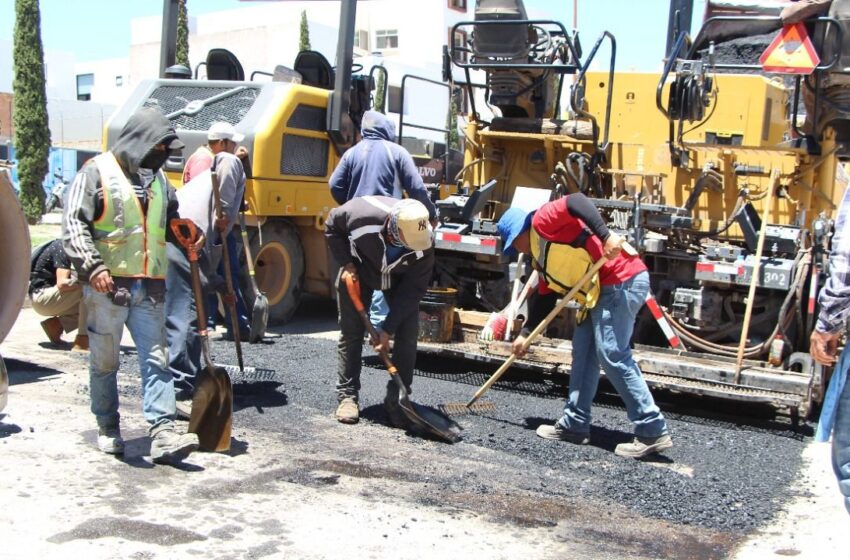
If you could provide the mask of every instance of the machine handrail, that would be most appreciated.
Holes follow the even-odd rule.
[[[616,39],[609,31],[603,31],[591,50],[576,79],[576,85],[581,87],[574,87],[570,100],[572,110],[577,114],[591,121],[593,141],[599,152],[604,152],[608,146],[609,125],[614,81],[614,71],[616,55]],[[590,113],[581,108],[579,101],[580,92],[583,88],[586,73],[604,39],[608,38],[611,44],[611,55],[609,67],[608,88],[605,116],[604,138],[602,143],[598,143],[599,135],[599,128],[596,118]]]

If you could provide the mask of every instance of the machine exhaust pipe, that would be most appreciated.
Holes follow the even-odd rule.
[[[28,226],[23,212],[14,190],[8,179],[6,173],[0,172],[0,343],[4,340],[14,324],[17,318],[26,296],[29,279],[29,263],[31,251]],[[7,401],[8,387],[8,377],[6,369],[0,356],[0,412],[4,409]]]

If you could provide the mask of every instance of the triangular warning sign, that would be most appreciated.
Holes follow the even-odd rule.
[[[820,61],[819,57],[814,48],[803,23],[797,23],[783,27],[759,59],[765,72],[792,74],[811,74]]]

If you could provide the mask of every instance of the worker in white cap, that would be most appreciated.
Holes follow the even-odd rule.
[[[238,144],[244,140],[244,135],[237,132],[233,126],[226,122],[214,122],[207,132],[207,144],[199,147],[185,162],[182,180],[184,185],[193,178],[211,168],[213,159],[216,154],[223,152],[234,154],[243,159],[237,152]],[[247,149],[243,152],[247,155]]]
[[[358,422],[361,358],[365,327],[347,292],[345,280],[349,276],[359,279],[362,301],[370,302],[373,291],[382,290],[389,305],[389,312],[379,332],[380,339],[372,342],[376,351],[389,350],[389,340],[393,340],[392,360],[409,391],[412,381],[417,349],[418,325],[418,306],[430,283],[434,261],[433,233],[428,210],[420,201],[409,199],[400,200],[385,196],[364,196],[355,198],[330,212],[326,224],[326,235],[331,252],[341,268],[336,284],[340,331],[336,418],[340,423],[353,424]],[[398,428],[407,428],[406,421],[398,404],[399,396],[396,384],[389,379],[384,405],[391,425]]]

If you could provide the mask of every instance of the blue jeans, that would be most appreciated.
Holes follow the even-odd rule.
[[[563,428],[580,433],[589,433],[591,422],[591,406],[596,393],[600,376],[600,366],[624,402],[629,419],[635,424],[635,434],[640,437],[657,437],[668,432],[665,419],[656,405],[638,366],[632,356],[630,342],[636,317],[649,290],[649,277],[647,272],[643,272],[620,284],[602,287],[599,301],[581,324],[577,326],[573,339],[572,363],[569,385],[569,395],[560,424]]]
[[[198,334],[198,319],[192,284],[190,264],[187,257],[180,248],[169,242],[167,246],[168,267],[166,277],[165,317],[168,369],[174,379],[174,387],[180,394],[180,399],[192,397],[196,377],[201,367],[201,355],[202,349],[201,340]],[[202,277],[202,294],[204,286]]]
[[[130,287],[131,298],[129,307],[116,305],[104,294],[96,292],[87,284],[84,289],[84,301],[88,308],[87,328],[89,337],[90,357],[90,383],[91,411],[96,417],[99,426],[105,428],[118,427],[119,423],[117,377],[120,343],[125,324],[128,328],[137,349],[141,373],[143,412],[151,430],[174,419],[176,410],[173,379],[166,366],[164,314],[164,303],[154,301],[147,293],[144,280],[134,280]]]
[[[845,383],[842,391],[839,397],[833,429],[832,459],[834,471],[838,480],[840,490],[844,497],[844,505],[850,514],[850,378]],[[850,344],[842,351],[846,353],[850,352]],[[835,371],[832,375],[839,375],[844,372]]]
[[[238,255],[237,244],[238,235],[234,227],[226,238],[230,259],[231,278],[236,298],[236,308],[240,333],[243,337],[247,336],[250,330],[247,308],[239,284],[239,272],[241,268]],[[215,320],[218,308],[218,295],[212,290],[207,297],[208,304],[206,309],[208,325],[214,329],[216,322]],[[232,335],[232,325],[230,317],[230,309],[228,305],[224,305],[224,314],[223,323],[229,336]],[[218,266],[218,274],[223,280],[225,277],[223,257]]]
[[[380,290],[375,290],[372,295],[369,313],[370,322],[377,329],[381,329],[384,322],[389,312],[389,307],[383,292]]]

